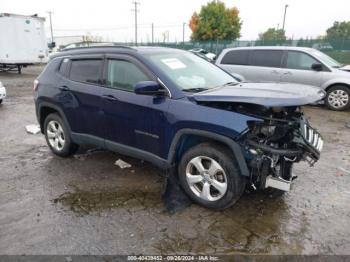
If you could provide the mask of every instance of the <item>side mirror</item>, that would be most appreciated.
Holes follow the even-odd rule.
[[[318,63],[313,63],[315,64],[312,64],[311,68],[315,71],[322,71],[323,69],[323,68],[322,64]]]
[[[136,83],[134,86],[134,90],[135,94],[145,95],[160,96],[166,95],[166,92],[164,88],[158,83],[154,81],[143,81]]]

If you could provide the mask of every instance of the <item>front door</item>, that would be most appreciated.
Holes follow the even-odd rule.
[[[128,56],[120,55],[122,56],[111,56],[106,59],[105,75],[105,86],[102,93],[103,104],[106,146],[112,150],[115,145],[123,145],[131,148],[149,152],[158,155],[162,154],[160,146],[164,137],[163,135],[165,131],[161,124],[165,122],[166,113],[169,103],[167,97],[155,97],[147,95],[139,95],[135,94],[133,88],[136,83],[142,81],[157,80],[140,62],[135,59]]]
[[[311,56],[303,52],[297,51],[288,51],[285,60],[285,67],[282,71],[281,81],[283,82],[303,84],[307,85],[318,86],[320,87],[323,82],[324,76],[325,71],[316,71],[312,69],[312,65],[316,63],[321,63]]]

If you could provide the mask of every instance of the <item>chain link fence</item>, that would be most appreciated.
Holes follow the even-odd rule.
[[[153,46],[151,45],[159,46],[176,48],[189,50],[196,48],[202,48],[212,53],[219,54],[223,49],[231,47],[239,47],[262,46],[289,46],[308,47],[317,49],[327,54],[335,59],[340,62],[346,64],[350,64],[350,39],[335,39],[331,40],[309,39],[301,39],[297,40],[262,40],[246,41],[242,40],[232,41],[223,40],[215,41],[194,41],[188,42],[164,43],[160,42],[156,43],[139,43],[139,45],[148,46]],[[127,43],[127,45],[134,45],[134,43]]]

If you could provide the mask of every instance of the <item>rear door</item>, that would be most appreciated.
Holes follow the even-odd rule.
[[[315,58],[304,52],[298,51],[288,51],[285,56],[284,67],[286,67],[282,70],[281,81],[283,82],[296,83],[317,86],[321,86],[321,83],[323,83],[324,75],[328,70],[325,66],[322,71],[316,71],[312,69],[312,65],[316,63],[321,63]]]
[[[61,82],[59,87],[60,91],[59,100],[65,112],[65,114],[69,122],[72,132],[77,133],[91,135],[98,137],[103,137],[103,130],[101,127],[102,121],[101,100],[100,96],[101,88],[101,82],[103,63],[103,56],[99,55],[88,56],[84,55],[82,56],[75,56],[74,58],[70,59],[66,76]]]
[[[250,53],[249,58],[249,64],[250,68],[249,72],[248,80],[256,82],[280,82],[281,78],[281,71],[283,52],[282,50],[266,50],[260,49],[262,50],[254,50]]]

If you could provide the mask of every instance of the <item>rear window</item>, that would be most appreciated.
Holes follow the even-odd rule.
[[[98,84],[99,82],[102,65],[102,60],[100,59],[86,59],[82,60],[73,60],[71,63],[69,78],[74,81],[83,82],[87,83]]]
[[[240,65],[247,65],[248,63],[249,51],[247,50],[233,50],[226,53],[221,62],[221,64],[225,64]]]
[[[281,67],[281,63],[283,52],[282,50],[254,50],[251,55],[250,58],[250,65],[254,66],[271,67]]]

